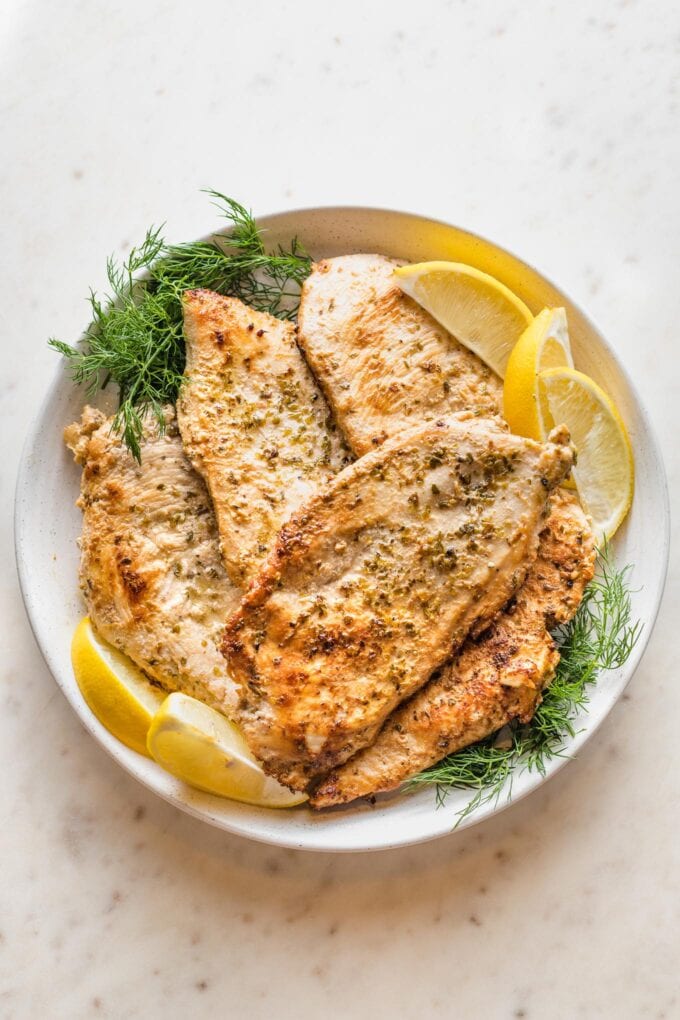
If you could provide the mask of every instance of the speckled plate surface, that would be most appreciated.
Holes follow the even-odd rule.
[[[52,674],[87,729],[121,765],[146,786],[181,809],[216,826],[263,842],[304,849],[341,852],[379,849],[411,844],[450,833],[470,793],[456,792],[438,809],[432,789],[380,798],[378,802],[317,814],[304,807],[288,811],[273,811],[227,801],[189,789],[146,758],[119,744],[90,713],[75,682],[70,661],[71,635],[84,611],[77,585],[77,541],[82,519],[76,507],[80,472],[62,443],[62,427],[79,417],[85,399],[60,368],[28,437],[18,477],[15,513],[16,552],[21,587],[32,628]],[[647,415],[624,369],[598,330],[560,290],[525,263],[491,243],[452,226],[404,213],[372,209],[325,207],[277,214],[258,220],[273,245],[297,235],[315,258],[354,252],[378,252],[412,261],[446,259],[471,263],[496,276],[518,294],[535,313],[546,305],[566,306],[575,364],[607,389],[621,411],[630,433],[636,460],[636,490],[631,514],[615,539],[616,562],[634,564],[634,615],[643,622],[642,638],[624,668],[602,675],[592,692],[589,710],[578,722],[578,733],[567,748],[571,755],[594,733],[630,681],[650,636],[662,594],[668,558],[670,517],[663,463]],[[517,774],[513,784],[513,802],[528,794],[566,763],[558,758],[548,766],[547,775]],[[480,822],[508,804],[503,794],[497,804],[487,804],[465,820],[463,826]]]

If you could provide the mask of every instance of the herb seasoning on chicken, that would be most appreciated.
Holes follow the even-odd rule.
[[[202,479],[193,470],[182,449],[173,408],[164,408],[166,430],[163,435],[150,415],[145,418],[140,464],[112,430],[112,420],[92,407],[84,407],[81,420],[66,428],[64,439],[83,469],[78,504],[83,512],[80,571],[81,588],[93,626],[108,641],[130,657],[158,686],[192,695],[229,714],[235,703],[235,690],[218,647],[225,615],[237,606],[240,595],[223,568],[213,510]]]
[[[521,584],[535,553],[550,490],[568,474],[573,459],[567,435],[560,431],[545,446],[507,433],[501,421],[456,416],[406,431],[343,471],[284,526],[274,551],[227,627],[224,650],[242,695],[236,719],[265,769],[292,788],[303,789],[311,779],[339,764],[373,740],[381,724],[398,703],[420,688],[468,634],[486,627]]]
[[[235,583],[245,585],[253,577],[273,543],[275,535],[293,511],[336,473],[349,457],[331,421],[329,410],[295,343],[293,325],[248,307],[237,299],[202,290],[184,293],[184,324],[187,354],[186,375],[176,410],[186,453],[206,482],[214,504],[226,567]]]
[[[593,576],[595,555],[594,543],[589,524],[575,497],[559,490],[551,497],[552,509],[539,540],[539,552],[523,584],[508,608],[478,641],[468,639],[458,656],[421,690],[392,713],[370,747],[365,748],[335,772],[326,777],[313,796],[312,805],[317,808],[338,805],[362,796],[392,790],[411,776],[437,762],[448,754],[486,737],[514,719],[528,723],[541,699],[542,688],[551,680],[560,657],[549,630],[570,620],[577,609],[585,588]]]
[[[399,288],[393,278],[393,270],[399,263],[380,255],[358,254],[327,259],[316,264],[303,286],[299,315],[298,340],[355,455],[361,455],[401,429],[422,421],[430,421],[453,412],[471,410],[485,415],[501,413],[502,387],[498,377]]]

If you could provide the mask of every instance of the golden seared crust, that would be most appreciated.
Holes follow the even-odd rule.
[[[184,294],[184,325],[187,355],[186,376],[177,406],[178,421],[187,455],[208,486],[216,514],[224,559],[232,580],[243,587],[253,577],[273,543],[274,537],[288,516],[350,459],[330,418],[330,412],[297,347],[293,325],[252,309],[238,300],[200,289]]]
[[[399,263],[380,255],[356,254],[329,259],[316,264],[303,286],[298,323],[298,340],[332,407],[337,422],[357,456],[363,454],[402,429],[458,411],[469,410],[488,415],[500,413],[502,405],[502,384],[496,375],[398,287],[391,276]]]
[[[388,714],[404,699],[416,691],[469,634],[487,626],[521,584],[535,552],[549,493],[569,472],[573,457],[565,434],[556,434],[556,442],[543,445],[510,434],[498,420],[456,416],[405,431],[344,470],[283,527],[274,551],[225,630],[224,653],[242,694],[237,719],[252,749],[267,771],[297,790],[371,742]]]
[[[551,680],[560,657],[548,629],[572,619],[594,570],[595,550],[590,526],[575,498],[562,490],[552,496],[552,511],[541,534],[538,555],[524,583],[510,606],[478,641],[468,640],[455,660],[389,717],[374,743],[325,778],[312,797],[312,807],[322,808],[346,803],[360,797],[394,789],[410,776],[434,764],[446,755],[488,736],[513,719],[528,722],[540,702],[542,687]]]
[[[93,625],[102,636],[130,657],[149,677],[168,690],[181,690],[229,713],[233,707],[236,693],[219,648],[224,618],[237,606],[240,594],[228,578],[221,561],[216,524],[205,486],[183,453],[173,408],[164,409],[168,428],[163,436],[154,421],[146,420],[141,464],[137,463],[112,431],[112,421],[92,407],[84,408],[81,420],[65,429],[64,439],[83,468],[78,506],[83,510],[80,573],[81,588]]]

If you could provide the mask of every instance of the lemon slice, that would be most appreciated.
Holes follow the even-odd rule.
[[[554,425],[547,402],[544,385],[539,379],[539,373],[550,368],[574,367],[570,349],[566,312],[563,308],[544,308],[522,334],[512,351],[507,366],[504,383],[504,415],[513,433],[544,442]]]
[[[511,352],[520,336],[533,320],[531,311],[514,293],[493,277],[466,264],[441,261],[434,261],[398,267],[394,274],[399,287],[422,306],[459,341],[475,353],[502,378]]]
[[[584,507],[591,517],[596,536],[611,538],[624,519],[632,503],[634,484],[634,465],[632,449],[624,423],[616,407],[604,391],[587,375],[569,367],[549,369],[541,373],[539,381],[543,384],[550,415],[556,424],[567,424],[577,453],[577,462],[572,471],[578,492]]]
[[[119,740],[137,752],[147,755],[146,738],[151,721],[166,695],[153,687],[145,676],[128,658],[102,639],[94,630],[88,617],[84,617],[74,632],[71,649],[74,675],[85,700],[97,719]]]
[[[238,729],[225,717],[215,710],[197,700],[180,693],[173,693],[167,697],[153,719],[148,733],[147,744],[150,755],[166,770],[189,785],[206,792],[251,804],[274,808],[284,808],[298,805],[307,799],[306,794],[292,792],[265,774],[253,756]]]

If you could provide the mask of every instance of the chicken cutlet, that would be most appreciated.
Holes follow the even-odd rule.
[[[221,560],[216,522],[205,486],[184,454],[172,406],[165,409],[166,429],[162,434],[154,420],[145,419],[141,464],[137,463],[112,429],[112,420],[88,405],[83,411],[81,420],[65,428],[64,438],[77,463],[83,466],[79,506],[83,512],[83,529],[80,541],[80,585],[93,626],[108,641],[131,658],[151,679],[166,690],[180,690],[230,714],[237,694],[219,649],[225,616],[236,608],[241,594],[228,577]]]
[[[571,620],[594,573],[595,548],[590,526],[575,497],[562,489],[551,496],[552,509],[540,537],[538,555],[511,605],[478,641],[468,640],[457,657],[415,695],[392,713],[372,744],[324,779],[312,797],[312,807],[321,808],[344,804],[359,797],[393,790],[409,777],[471,743],[483,739],[513,720],[529,722],[540,702],[542,689],[552,679],[560,657],[550,630]]]
[[[354,453],[359,457],[401,429],[419,421],[431,421],[460,410],[472,410],[480,414],[499,414],[502,407],[502,384],[498,377],[399,288],[393,278],[394,268],[402,263],[380,255],[358,254],[327,259],[316,264],[303,286],[298,321],[298,341],[323,390],[338,424]]]
[[[350,459],[332,422],[328,408],[297,347],[293,325],[251,308],[236,299],[200,289],[184,292],[184,326],[187,356],[185,377],[176,409],[185,450],[196,470],[203,476],[213,501],[225,564],[234,583],[245,587],[257,571],[284,521]]]
[[[486,627],[521,584],[535,553],[550,491],[569,473],[573,456],[565,430],[556,430],[550,443],[541,444],[510,434],[501,421],[462,415],[405,430],[347,468],[297,512],[282,529],[273,552],[226,628],[223,648],[241,696],[236,718],[251,748],[268,772],[293,789],[305,789],[311,779],[338,765],[372,741],[389,712],[426,682],[468,635]]]

